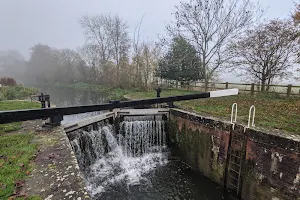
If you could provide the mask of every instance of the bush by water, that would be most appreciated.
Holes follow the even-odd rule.
[[[21,85],[17,85],[19,86],[13,86],[1,87],[0,90],[0,101],[3,100],[9,100],[20,99],[24,99],[30,96],[31,95],[37,94],[38,90],[34,88],[29,87],[25,87]]]

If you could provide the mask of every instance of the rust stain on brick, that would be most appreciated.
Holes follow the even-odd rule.
[[[252,160],[256,159],[257,155],[256,154],[253,150],[253,148],[254,142],[252,140],[248,140],[247,142],[246,149],[246,159],[248,160]]]

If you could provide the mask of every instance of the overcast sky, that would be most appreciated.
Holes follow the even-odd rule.
[[[165,25],[173,19],[171,14],[174,10],[174,6],[178,4],[181,0],[87,0],[0,0],[0,50],[19,50],[27,58],[29,54],[29,48],[34,45],[40,43],[59,48],[75,48],[84,44],[84,39],[81,28],[78,21],[81,16],[87,14],[91,14],[108,13],[117,14],[128,22],[131,32],[133,32],[134,28],[143,15],[145,15],[142,27],[142,36],[144,40],[155,41],[157,38],[157,34],[164,34]],[[268,8],[265,18],[282,18],[289,17],[294,7],[294,0],[259,0],[261,5]]]

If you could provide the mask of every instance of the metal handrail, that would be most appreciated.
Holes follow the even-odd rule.
[[[233,122],[238,122],[237,121],[237,112],[238,108],[237,107],[237,103],[235,103],[232,105],[231,118],[231,124],[233,124]],[[233,117],[234,107],[235,109],[235,114],[234,121],[233,121]]]
[[[254,122],[255,116],[255,112],[256,110],[254,105],[252,105],[249,110],[248,124],[247,127],[245,127],[245,131],[246,129],[246,128],[250,128],[251,115],[252,113],[252,122],[251,126],[254,127],[255,126]]]

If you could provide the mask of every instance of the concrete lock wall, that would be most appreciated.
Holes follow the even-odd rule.
[[[295,136],[285,135],[281,133],[268,132],[251,129],[244,131],[244,127],[236,124],[233,129],[232,124],[218,120],[201,116],[188,112],[177,109],[171,109],[168,124],[169,141],[174,150],[183,160],[194,168],[224,187],[246,200],[251,200],[268,199],[272,200],[285,199],[289,200],[296,199],[300,199],[300,136]],[[230,186],[231,168],[235,165],[230,163],[238,163],[237,160],[241,160],[240,174],[238,183],[235,188]],[[238,155],[239,159],[234,158]]]

